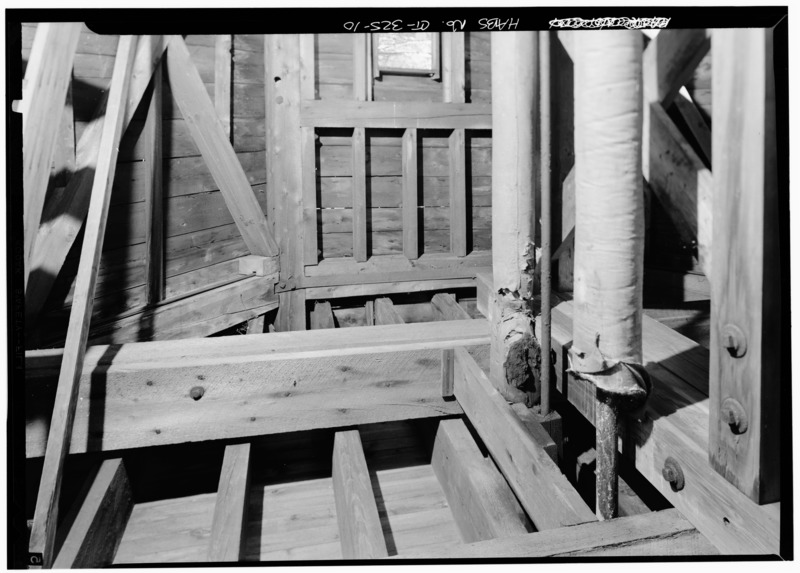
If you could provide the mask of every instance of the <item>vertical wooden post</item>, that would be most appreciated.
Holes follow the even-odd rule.
[[[359,101],[371,101],[372,97],[372,92],[371,88],[372,80],[372,74],[370,42],[369,34],[363,33],[358,33],[353,36],[353,64],[354,68],[353,85],[354,98]]]
[[[81,23],[40,23],[37,28],[25,77],[25,87],[23,91],[23,188],[25,284],[31,269],[31,254],[39,228],[47,185],[54,155],[57,132],[65,108],[64,103],[72,75],[73,62],[81,30]]]
[[[151,305],[163,300],[164,280],[164,235],[162,173],[162,83],[163,71],[159,63],[153,75],[153,89],[144,128],[145,156],[145,208],[147,219],[145,231],[146,252],[147,260],[145,269],[146,277],[146,304]]]
[[[100,143],[100,152],[92,190],[74,296],[49,433],[29,544],[30,563],[50,567],[54,558],[54,547],[62,473],[69,447],[77,399],[79,378],[82,373],[100,259],[126,104],[137,40],[136,36],[121,36],[119,44],[108,99],[108,105]]]
[[[222,123],[225,132],[230,141],[232,140],[231,120],[232,122],[231,107],[232,58],[232,35],[217,35],[215,38],[215,74],[214,79],[215,97],[214,102],[217,115]]]
[[[405,130],[402,141],[402,176],[403,194],[402,198],[403,208],[403,250],[405,257],[411,260],[418,259],[420,254],[419,247],[418,180],[417,129],[413,128]]]
[[[466,176],[466,135],[464,129],[455,129],[449,139],[449,161],[450,207],[450,234],[451,252],[457,256],[466,256],[468,243],[468,220],[466,191],[467,187]],[[448,33],[443,35],[443,59],[444,63],[443,78],[443,98],[444,102],[465,103],[465,42],[464,33]]]
[[[218,487],[207,557],[209,562],[239,562],[244,547],[247,512],[249,501],[251,467],[250,460],[252,446],[248,443],[230,445],[226,447]]]
[[[304,233],[303,244],[303,265],[316,265],[318,261],[317,212],[317,185],[316,136],[314,127],[301,127],[302,167],[303,208]],[[301,34],[300,39],[300,64],[301,68],[300,89],[300,95],[303,100],[314,100],[316,96],[315,53],[315,34]]]
[[[709,457],[716,470],[754,501],[766,503],[779,500],[781,459],[780,448],[781,386],[786,383],[781,367],[782,321],[787,319],[781,309],[781,272],[778,218],[778,181],[777,177],[775,95],[772,55],[772,31],[765,29],[714,30],[712,38],[714,107],[713,112],[713,203],[714,219],[712,249],[712,282]]]
[[[274,206],[273,224],[280,249],[280,278],[281,282],[300,281],[303,275],[303,264],[305,237],[303,193],[302,135],[299,126],[299,106],[301,89],[300,36],[295,34],[265,35],[267,153],[267,184]],[[305,289],[297,289],[280,293],[280,306],[277,319],[278,331],[306,330]]]
[[[492,33],[491,43],[493,132],[492,139],[492,224],[493,290],[489,307],[489,319],[492,337],[490,367],[491,381],[507,400],[532,404],[535,394],[529,360],[529,353],[534,342],[531,304],[535,265],[534,240],[536,165],[537,158],[536,115],[538,96],[538,38],[535,32]]]
[[[366,141],[365,128],[355,128],[352,137],[353,169],[352,184],[353,224],[353,255],[356,261],[363,262],[368,259],[367,237],[368,239],[367,217],[366,156]]]

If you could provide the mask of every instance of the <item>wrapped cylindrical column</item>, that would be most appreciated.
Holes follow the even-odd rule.
[[[490,377],[496,388],[510,401],[533,402],[532,381],[531,350],[534,344],[531,302],[535,263],[534,225],[535,221],[534,191],[537,179],[538,145],[536,125],[538,92],[538,33],[524,32],[491,33],[493,139],[492,160],[492,226],[493,292],[489,310],[492,335]]]
[[[642,33],[635,31],[592,31],[575,34],[575,196],[576,206],[572,369],[597,386],[597,515],[602,519],[617,517],[617,443],[620,411],[630,404],[631,397],[642,401],[649,390],[645,373],[637,367],[642,361],[641,321],[644,236],[644,199],[642,185]]]

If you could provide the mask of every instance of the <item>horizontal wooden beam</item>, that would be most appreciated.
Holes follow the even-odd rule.
[[[403,128],[440,129],[492,129],[491,104],[477,103],[396,102],[364,102],[344,100],[305,100],[301,102],[300,117],[300,127],[333,128]]]
[[[245,538],[245,526],[247,522],[247,510],[249,505],[250,481],[250,457],[251,447],[249,443],[228,445],[225,450],[216,498],[207,558],[211,562],[236,562],[240,560]]]
[[[484,457],[463,421],[459,419],[441,421],[436,434],[431,461],[431,465],[444,492],[463,541],[467,543],[522,534],[533,531],[528,518],[506,482],[491,460]]]
[[[484,325],[479,336],[468,325],[482,320],[349,328],[350,341],[341,336],[341,331],[329,330],[260,334],[238,337],[234,343],[213,344],[220,338],[169,342],[132,344],[89,350],[95,366],[87,366],[80,381],[70,452],[102,451],[207,440],[243,438],[252,436],[407,419],[438,417],[462,413],[458,403],[444,401],[441,395],[440,349],[463,343],[488,344],[488,332]],[[52,355],[49,368],[30,370],[26,386],[26,455],[31,458],[43,455],[54,396]],[[444,324],[444,329],[417,328]]]
[[[543,448],[533,439],[520,421],[474,360],[464,348],[456,348],[454,373],[456,398],[538,530],[562,527],[596,520],[594,513],[585,503]]]
[[[524,404],[520,403],[515,403],[510,406],[514,412],[534,440],[541,446],[554,462],[558,463],[558,449],[556,443],[533,412]]]
[[[122,458],[104,460],[92,481],[85,498],[78,500],[79,507],[74,508],[77,513],[53,564],[54,569],[93,568],[93,569],[111,566],[133,506],[133,495]]]
[[[306,297],[311,300],[382,295],[400,293],[421,292],[437,290],[475,287],[475,280],[471,278],[454,278],[450,279],[417,280],[390,282],[367,283],[347,285],[311,287],[306,289]]]
[[[436,293],[431,300],[431,304],[442,320],[471,320],[472,318],[463,307],[461,307],[452,295],[445,293]]]
[[[336,513],[343,559],[375,559],[388,557],[388,551],[361,441],[358,429],[335,433],[332,467],[332,476]]]
[[[90,334],[92,344],[132,342],[146,340],[168,340],[207,336],[278,308],[278,299],[273,292],[275,277],[271,276],[253,276],[196,293],[189,293],[185,296],[165,301],[106,323],[100,324],[93,328]]]
[[[358,262],[350,258],[324,259],[318,265],[305,267],[305,279],[327,276],[339,276],[343,280],[345,275],[349,275],[350,282],[336,283],[330,282],[324,284],[356,284],[367,281],[374,282],[386,282],[393,279],[380,279],[380,273],[397,273],[396,277],[401,273],[409,273],[406,280],[423,280],[423,277],[432,278],[451,278],[475,275],[479,271],[492,266],[492,258],[490,250],[484,252],[473,252],[465,257],[457,257],[446,253],[425,254],[415,261],[408,260],[404,255],[390,255],[375,257],[365,262]],[[322,286],[308,280],[304,286]]]
[[[494,558],[593,557],[656,557],[718,555],[718,551],[674,508],[658,512],[572,526],[568,530],[556,529],[444,548],[436,547],[399,555],[396,559],[469,559]]]
[[[642,423],[628,423],[626,440],[623,444],[622,453],[633,462],[637,470],[706,537],[724,554],[778,554],[780,547],[780,502],[759,506],[717,473],[708,463],[708,440],[709,402],[707,394],[696,389],[697,382],[690,383],[673,373],[683,354],[677,347],[672,357],[655,354],[653,339],[648,333],[648,317],[643,317],[643,359],[656,391],[649,398]],[[556,365],[557,387],[590,422],[594,422],[594,390],[573,376],[565,377],[566,361],[563,354],[572,342],[572,303],[563,303],[552,310],[552,334],[553,348],[558,357]],[[679,464],[684,476],[684,487],[676,492],[661,473],[667,457],[673,457]]]

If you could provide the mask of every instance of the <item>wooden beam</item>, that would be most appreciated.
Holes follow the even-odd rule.
[[[707,168],[694,150],[685,139],[661,105],[653,102],[650,106],[649,158],[649,171],[646,175],[651,188],[678,228],[685,228],[690,236],[697,238],[699,260],[706,276],[711,276],[712,194],[712,180],[711,171]]]
[[[403,215],[402,227],[403,231],[403,253],[408,260],[416,260],[420,257],[419,240],[419,201],[418,178],[418,134],[416,128],[405,129],[402,141],[402,193]]]
[[[313,330],[331,328],[336,328],[336,326],[330,302],[318,302],[314,304],[314,309],[311,313],[310,320],[310,328]]]
[[[244,546],[250,490],[250,461],[251,447],[249,443],[226,446],[218,487],[211,529],[207,559],[211,562],[240,562]]]
[[[455,348],[455,396],[533,522],[537,530],[542,530],[595,521],[594,513],[584,502],[542,447],[537,444],[503,398],[493,387],[484,373],[464,348]]]
[[[275,281],[274,275],[265,277],[249,277],[187,294],[183,296],[163,301],[147,309],[138,309],[111,321],[95,325],[91,330],[90,339],[93,344],[130,342],[146,340],[167,340],[205,336],[215,333],[270,311],[278,307],[278,301],[272,290]]]
[[[643,316],[643,359],[656,391],[649,399],[641,423],[628,424],[628,434],[621,451],[642,475],[704,535],[724,554],[778,554],[780,549],[780,504],[757,505],[712,468],[708,461],[709,398],[696,388],[697,382],[690,383],[670,371],[680,359],[681,354],[674,355],[674,361],[670,363],[654,354],[661,344],[649,335],[647,324],[653,320]],[[566,365],[565,350],[572,344],[572,303],[562,303],[553,309],[553,346],[558,358],[556,365],[557,387],[590,422],[594,423],[594,390],[581,380],[565,374]],[[685,487],[676,492],[663,477],[662,470],[667,457],[676,458],[684,475]],[[672,337],[683,338],[677,332]]]
[[[214,105],[217,116],[229,141],[232,141],[231,123],[232,119],[231,106],[232,62],[232,35],[216,35],[215,39],[214,68]]]
[[[365,302],[365,309],[366,321],[365,319],[366,326],[371,326],[375,325],[375,319],[374,300],[369,300]]]
[[[32,323],[38,315],[86,218],[100,150],[100,140],[106,117],[107,93],[98,104],[94,117],[84,131],[77,145],[75,172],[69,181],[63,193],[54,196],[52,201],[48,201],[45,205],[30,264],[31,272],[25,293],[26,322]],[[138,44],[128,92],[122,131],[125,131],[149,84],[155,69],[169,43],[161,36],[144,36]]]
[[[644,97],[645,103],[658,102],[667,106],[678,93],[679,89],[691,79],[694,70],[709,50],[711,45],[705,29],[664,29],[649,43],[643,54],[643,66],[645,70]]]
[[[466,76],[465,71],[466,57],[465,52],[465,33],[443,33],[442,38],[442,62],[443,66],[442,73],[443,102],[465,103]]]
[[[454,559],[576,557],[653,557],[715,555],[719,553],[675,508],[659,512],[573,526],[568,531],[556,529],[444,548],[436,547],[398,555],[397,559]]]
[[[270,333],[236,337],[239,346],[258,342],[258,351],[245,357],[232,347],[225,357],[210,352],[176,368],[166,368],[166,364],[178,364],[169,357],[156,363],[128,364],[124,372],[118,362],[118,346],[107,347],[108,357],[116,353],[113,365],[89,370],[80,378],[78,403],[70,448],[71,453],[102,451],[219,439],[234,439],[323,428],[332,428],[407,419],[435,418],[462,413],[457,402],[442,400],[439,359],[442,346],[455,344],[452,335],[441,339],[424,336],[404,343],[380,344],[385,334],[404,330],[420,332],[416,324],[349,328],[348,332],[357,340],[365,338],[358,330],[371,331],[369,343],[351,347],[340,331],[328,329],[293,333]],[[26,452],[29,457],[41,457],[46,443],[49,416],[54,402],[53,378],[29,379],[26,389]],[[281,345],[299,340],[291,334],[319,334],[336,335],[335,347],[300,351],[293,348],[270,352],[271,339],[284,337]],[[188,393],[188,388],[203,386],[205,395],[196,401]],[[179,353],[194,355],[188,348],[193,341],[180,340]],[[98,375],[104,378],[104,394],[98,394]],[[169,341],[155,344],[170,345]]]
[[[427,278],[449,278],[469,276],[474,277],[476,272],[492,266],[492,257],[490,252],[471,252],[467,257],[460,258],[448,253],[437,253],[423,254],[417,261],[410,261],[403,255],[385,255],[360,263],[348,258],[325,259],[319,265],[305,268],[305,278],[339,275],[345,281],[334,284],[357,284],[365,281],[364,277],[368,277],[371,282],[386,282],[372,278],[387,273],[395,273],[408,272],[407,280],[420,280],[423,273],[439,272],[439,275],[426,274]],[[343,275],[351,275],[346,280]]]
[[[483,456],[463,421],[458,419],[440,421],[436,434],[431,461],[431,465],[444,492],[462,539],[465,543],[524,534],[532,530],[527,516],[504,479],[494,466],[493,462]]]
[[[338,526],[343,559],[375,559],[387,557],[388,552],[375,499],[368,469],[358,430],[336,432],[334,443],[332,476]]]
[[[460,257],[466,256],[468,251],[468,236],[469,223],[467,210],[466,181],[466,153],[465,130],[456,128],[449,137],[449,177],[450,199],[450,249],[453,254]]]
[[[26,70],[23,98],[25,111],[23,117],[23,187],[24,239],[25,284],[31,271],[31,255],[38,231],[57,141],[57,132],[65,108],[64,104],[72,75],[73,62],[81,28],[81,23],[40,23],[37,27]]]
[[[238,272],[242,275],[268,276],[273,275],[276,280],[279,272],[279,260],[277,256],[271,257],[265,257],[257,255],[246,255],[238,259]]]
[[[492,129],[491,104],[475,103],[399,102],[367,102],[332,100],[319,100],[315,101],[303,100],[300,107],[300,127],[380,128],[461,129]]]
[[[49,434],[29,545],[31,559],[38,558],[45,567],[50,567],[54,559],[54,545],[62,474],[71,439],[80,379],[88,335],[95,288],[119,146],[122,131],[126,100],[137,42],[137,36],[121,36],[108,95],[107,120],[104,124],[96,175],[94,180],[69,324]]]
[[[133,494],[122,458],[104,460],[97,473],[93,478],[86,497],[78,501],[79,506],[74,508],[77,513],[75,518],[53,564],[54,569],[90,568],[94,569],[111,566],[133,507]]]
[[[369,35],[365,33],[358,33],[353,35],[353,93],[357,101],[367,101],[371,100],[370,94],[371,90],[369,85],[372,81],[372,73],[368,64],[369,56]]]
[[[441,375],[442,397],[451,401],[454,397],[454,365],[455,357],[453,348],[446,348],[441,351]]]
[[[692,99],[683,91],[679,95],[674,98],[672,103],[675,105],[698,144],[705,164],[710,166],[712,156],[711,147],[711,130]]]
[[[532,412],[523,404],[517,403],[511,405],[512,410],[531,436],[556,464],[558,464],[558,449],[554,440]]]
[[[145,273],[146,295],[146,304],[151,305],[161,301],[164,295],[164,211],[162,159],[162,105],[163,91],[162,86],[163,70],[159,64],[153,75],[153,87],[143,134],[145,145],[145,210],[147,219],[145,223],[146,262]]]
[[[431,300],[431,304],[442,320],[472,320],[471,316],[455,300],[452,295],[445,293],[436,293]]]
[[[318,174],[316,144],[317,138],[314,127],[301,127],[301,133],[303,212],[304,237],[303,239],[303,265],[316,265],[319,257],[317,230],[318,219],[317,200],[317,178]],[[302,34],[299,38],[300,64],[300,95],[302,99],[312,100],[316,99],[316,75],[315,34]]]
[[[366,137],[364,128],[355,128],[353,132],[352,141],[353,165],[352,189],[353,221],[353,259],[358,262],[365,262],[368,258],[367,194],[366,171]]]
[[[738,29],[713,31],[714,94],[713,123],[714,211],[712,303],[709,445],[709,456],[712,467],[758,504],[781,499],[781,473],[790,460],[781,454],[781,420],[790,406],[781,400],[788,373],[783,367],[783,338],[788,319],[782,300],[782,279],[781,250],[779,204],[779,187],[772,29]]]
[[[390,298],[379,298],[374,301],[375,325],[404,324],[405,322],[395,309]]]
[[[308,287],[304,289],[308,300],[384,295],[398,293],[420,292],[447,289],[475,287],[475,280],[471,278],[455,278],[453,279],[441,279],[410,281],[402,280],[397,282],[356,284],[352,285],[340,285],[317,287]],[[376,278],[380,280],[381,276]]]
[[[167,64],[171,89],[189,131],[217,185],[246,244],[253,255],[272,256],[278,254],[278,247],[269,228],[261,207],[219,119],[183,38],[173,35],[170,39],[170,48],[167,52]]]

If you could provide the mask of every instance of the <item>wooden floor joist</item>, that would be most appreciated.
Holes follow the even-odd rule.
[[[443,549],[436,548],[397,556],[401,559],[457,559],[512,558],[579,557],[652,557],[717,555],[718,551],[674,508],[660,512],[620,518],[607,521],[581,524],[564,529],[555,529],[479,542]]]
[[[119,147],[137,41],[137,36],[123,36],[120,41],[109,91],[107,113],[100,140],[101,148],[93,184],[66,343],[58,381],[55,399],[51,412],[47,445],[29,544],[30,563],[50,567],[54,559],[54,548],[62,474],[71,441],[92,311],[95,289]]]
[[[332,311],[330,302],[316,302],[314,308],[310,315],[310,328],[313,330],[320,329],[335,328],[336,326],[333,312]]]
[[[251,447],[249,443],[226,446],[216,499],[208,552],[208,562],[239,562],[244,545],[250,485],[250,459]]]
[[[91,484],[85,498],[78,501],[80,505],[74,520],[53,564],[53,568],[60,569],[85,568],[99,568],[111,565],[133,506],[132,491],[122,458],[104,460]]]
[[[343,559],[376,559],[389,556],[374,495],[369,472],[358,430],[337,432],[334,440],[333,463],[333,485],[342,551]]]
[[[391,299],[385,298],[379,298],[374,301],[375,325],[404,324],[405,322],[395,309]]]
[[[431,464],[443,488],[458,528],[465,543],[523,534],[532,530],[529,520],[510,488],[491,460],[483,456],[463,421],[459,419],[440,421],[434,444]]]
[[[437,293],[431,298],[431,303],[435,310],[442,320],[471,320],[472,318],[463,307],[460,306],[452,295],[445,293]]]
[[[543,448],[533,439],[506,402],[492,385],[485,374],[464,348],[455,348],[455,396],[531,519],[538,530],[562,527],[596,520],[593,512],[585,503]]]

